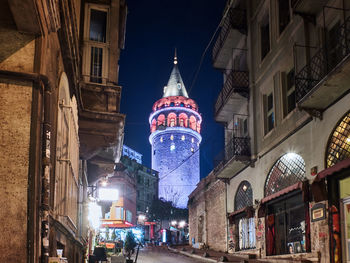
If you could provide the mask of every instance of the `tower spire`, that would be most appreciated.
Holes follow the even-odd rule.
[[[178,62],[177,61],[177,50],[175,47],[174,61],[175,66]]]

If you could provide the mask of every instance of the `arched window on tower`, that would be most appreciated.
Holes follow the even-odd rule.
[[[160,114],[157,119],[157,127],[161,126],[165,126],[165,115],[164,114]]]
[[[156,131],[156,123],[157,123],[155,119],[153,119],[151,125],[151,132],[152,132]]]
[[[199,120],[197,123],[197,132],[200,133],[201,129],[201,123]]]
[[[185,113],[181,113],[179,116],[179,126],[183,127],[187,127],[188,125],[188,117]]]
[[[189,122],[190,128],[196,131],[196,118],[192,115],[189,120]]]
[[[176,125],[176,118],[177,118],[176,114],[172,112],[173,113],[169,113],[168,116],[168,126],[171,127],[175,127]]]

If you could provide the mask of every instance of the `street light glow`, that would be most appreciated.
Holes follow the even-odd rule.
[[[119,194],[118,189],[108,188],[99,188],[99,199],[102,201],[117,201],[119,198]]]
[[[186,222],[185,221],[181,221],[179,224],[179,227],[182,228],[186,225]]]
[[[89,210],[88,219],[91,225],[94,229],[98,229],[100,225],[100,219],[102,218],[102,214],[101,207],[95,202],[89,202],[88,209],[89,207]]]
[[[178,221],[175,220],[171,221],[171,225],[173,225],[173,226],[177,224],[177,222]]]

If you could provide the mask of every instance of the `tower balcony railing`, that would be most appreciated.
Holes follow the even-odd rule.
[[[348,77],[350,73],[350,64],[348,60],[350,53],[350,17],[348,17],[342,25],[341,25],[332,39],[328,39],[323,47],[319,48],[309,61],[295,76],[296,100],[297,103],[300,108],[323,110],[338,99],[343,94],[350,89],[350,86],[344,82]]]
[[[233,93],[236,93],[245,98],[249,97],[249,71],[235,71],[233,70],[228,76],[218,97],[215,104],[215,117],[217,121],[221,121],[226,118],[224,116],[228,111],[224,108],[229,107],[233,110],[234,110],[230,105],[230,99]],[[240,107],[239,103],[236,102],[234,106],[236,107]],[[232,116],[232,112],[229,113],[230,117]]]
[[[235,8],[231,8],[228,12],[226,17],[223,22],[221,30],[215,43],[213,49],[212,54],[212,58],[214,67],[219,68],[224,68],[230,57],[228,54],[232,51],[232,47],[237,47],[239,42],[243,35],[247,34],[246,10]]]
[[[226,144],[225,149],[217,155],[214,159],[214,173],[220,174],[217,177],[226,177],[226,175],[233,176],[232,172],[241,169],[246,163],[250,161],[251,152],[250,145],[250,137],[233,137],[230,142]],[[224,170],[230,163],[231,165],[225,173]]]

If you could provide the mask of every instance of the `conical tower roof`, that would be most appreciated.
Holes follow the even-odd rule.
[[[177,64],[178,64],[177,60],[176,49],[175,51],[174,62],[174,66],[169,79],[167,86],[164,87],[164,92],[163,97],[176,96],[182,96],[188,98],[188,94],[183,81]]]

